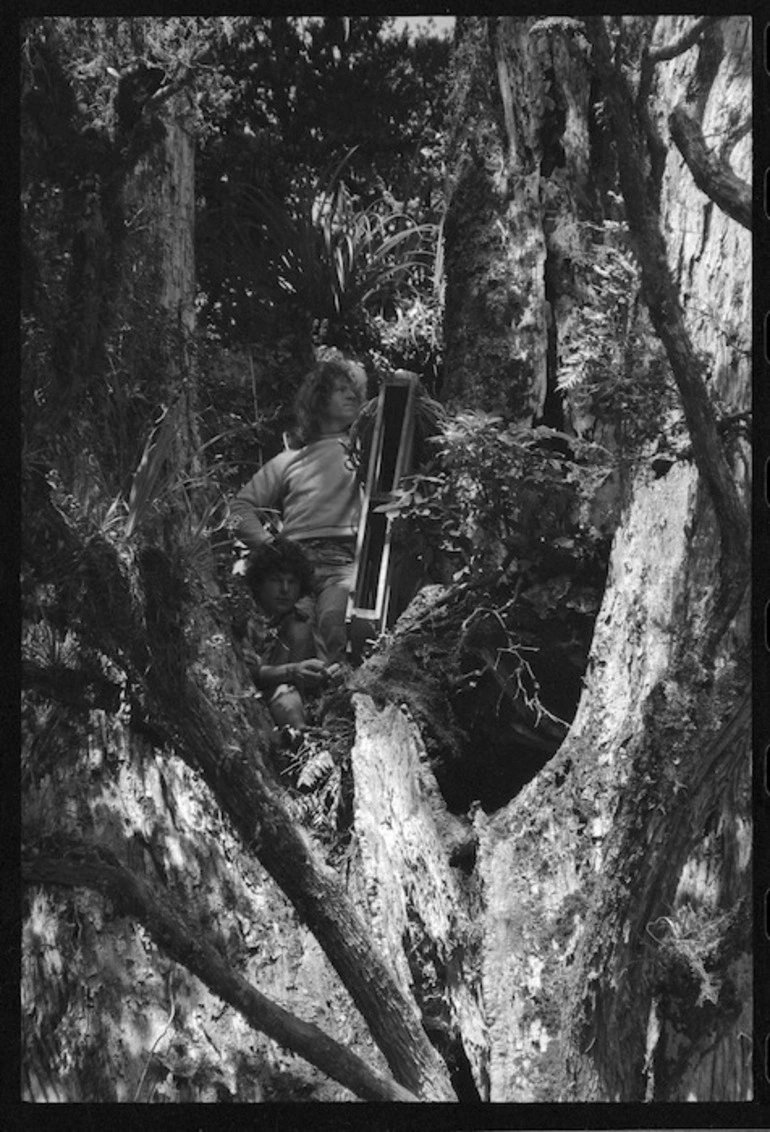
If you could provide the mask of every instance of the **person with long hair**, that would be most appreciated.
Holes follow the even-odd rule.
[[[253,551],[279,534],[301,544],[314,569],[316,578],[315,619],[321,657],[329,664],[344,659],[347,641],[345,622],[347,602],[352,582],[355,542],[361,507],[361,490],[344,445],[348,431],[359,413],[366,391],[366,374],[359,364],[334,356],[317,363],[303,381],[295,401],[296,433],[300,446],[283,451],[264,464],[235,497],[230,508],[238,537]]]

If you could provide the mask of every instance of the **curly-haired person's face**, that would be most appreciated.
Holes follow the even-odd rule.
[[[294,574],[285,572],[265,576],[255,587],[255,595],[264,612],[271,617],[281,617],[290,611],[296,603],[300,595],[300,581]]]
[[[326,407],[321,417],[322,431],[328,433],[341,432],[348,428],[354,421],[359,411],[361,403],[357,390],[351,382],[340,380],[333,387]]]

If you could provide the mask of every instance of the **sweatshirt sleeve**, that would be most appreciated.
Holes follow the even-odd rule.
[[[236,535],[245,542],[250,549],[255,549],[268,540],[269,534],[264,525],[264,521],[270,517],[268,512],[275,511],[280,512],[283,478],[282,474],[284,462],[279,455],[266,463],[237,494],[230,503],[230,515],[235,521]]]

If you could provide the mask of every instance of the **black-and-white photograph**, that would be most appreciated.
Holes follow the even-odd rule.
[[[31,16],[20,23],[21,359],[22,451],[21,1100],[30,1104],[321,1105],[288,1108],[287,1128],[356,1102],[428,1103],[428,1109],[361,1110],[362,1127],[494,1127],[495,1106],[592,1106],[613,1106],[732,1102],[745,1127],[757,1105],[752,882],[751,468],[753,48],[750,15]]]

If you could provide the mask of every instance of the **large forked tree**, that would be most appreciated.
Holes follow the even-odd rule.
[[[595,323],[632,309],[605,268],[600,288],[586,246],[610,240],[620,225],[637,266],[648,340],[662,342],[687,439],[658,461],[668,422],[627,483],[577,715],[557,755],[525,790],[481,826],[479,867],[487,906],[482,981],[490,1035],[490,1095],[496,1099],[737,1100],[751,1096],[750,716],[747,590],[749,557],[745,446],[725,433],[726,422],[749,407],[750,235],[743,228],[750,151],[745,147],[751,71],[750,29],[747,20],[463,20],[456,52],[453,189],[447,222],[448,381],[458,402],[474,392],[489,410],[508,408],[522,418],[576,419],[584,428],[598,425],[608,446],[624,442],[622,430],[590,417],[591,400],[633,382],[625,413],[641,415],[651,368],[641,349],[600,372],[605,342]],[[682,138],[681,122],[693,122],[732,159],[733,207],[724,209],[724,179],[693,177],[667,136]],[[625,315],[626,342],[633,343],[633,318]],[[597,379],[576,413],[577,397]]]
[[[560,539],[558,572],[534,540],[489,547],[504,579],[466,577],[423,596],[353,680],[352,708],[329,720],[305,769],[307,789],[344,745],[349,843],[332,861],[297,819],[297,799],[276,778],[265,712],[233,654],[205,530],[215,512],[192,450],[189,239],[191,174],[183,128],[188,74],[145,93],[135,132],[105,156],[105,135],[66,135],[75,107],[47,124],[28,102],[29,119],[51,145],[77,141],[92,180],[56,180],[63,152],[28,143],[52,162],[29,178],[30,245],[43,269],[27,322],[29,533],[26,566],[25,928],[25,1094],[29,1100],[350,1098],[281,1050],[292,1050],[363,1098],[490,1101],[744,1099],[750,1095],[749,808],[744,442],[730,430],[746,412],[751,289],[740,201],[748,151],[742,111],[751,78],[748,21],[472,19],[458,21],[450,108],[446,234],[446,389],[452,403],[490,413],[472,433],[473,452],[504,451],[525,470],[529,441],[570,446],[591,433],[618,465],[602,489],[614,508],[614,537],[602,605],[595,616],[569,531]],[[541,518],[580,468],[553,460],[514,484],[504,466],[492,494]],[[147,443],[116,426],[131,409],[127,386],[165,414]],[[87,199],[77,246],[61,248],[47,226],[79,192]],[[711,177],[699,143],[718,134],[735,138],[733,180]],[[31,57],[31,87],[57,78],[55,42]],[[125,442],[124,466],[108,464],[99,429],[107,422]],[[79,445],[49,440],[53,419],[79,421]],[[535,671],[545,703],[531,694]]]

